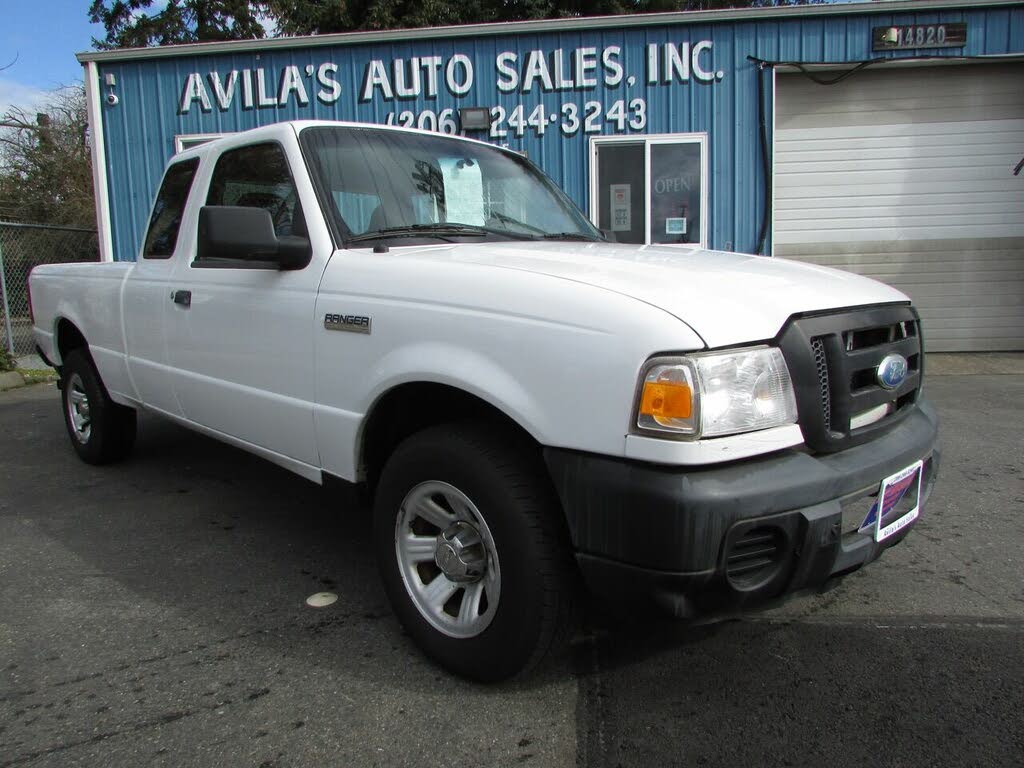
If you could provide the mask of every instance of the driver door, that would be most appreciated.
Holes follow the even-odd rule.
[[[171,304],[166,327],[171,366],[175,373],[175,393],[187,420],[308,465],[318,465],[313,418],[314,383],[313,350],[315,300],[327,253],[315,253],[305,269],[282,271],[240,261],[196,260],[194,247],[190,258],[180,260],[172,282],[174,291],[183,299]],[[224,150],[213,168],[206,205],[259,207],[270,211],[277,235],[307,235],[302,210],[285,146],[274,140]]]

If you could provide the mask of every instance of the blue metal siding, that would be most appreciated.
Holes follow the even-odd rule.
[[[950,57],[1024,53],[1024,9],[1017,7],[909,14],[872,14],[687,24],[580,31],[567,22],[565,31],[387,44],[349,45],[228,54],[212,46],[210,55],[99,64],[100,83],[108,73],[116,76],[119,105],[102,107],[115,259],[132,260],[137,255],[151,201],[166,161],[174,152],[174,135],[238,131],[286,119],[336,119],[383,123],[388,112],[456,109],[461,106],[503,106],[507,114],[521,103],[527,115],[543,102],[546,114],[556,113],[566,101],[578,104],[582,113],[585,101],[600,101],[605,112],[617,99],[645,98],[648,118],[643,134],[703,131],[709,134],[710,191],[708,226],[711,247],[753,251],[764,207],[764,179],[759,145],[757,71],[747,56],[776,61],[837,62],[920,56]],[[188,74],[264,68],[274,90],[282,68],[292,63],[301,69],[327,61],[336,63],[343,94],[331,106],[317,101],[315,76],[302,78],[310,93],[309,105],[242,109],[240,88],[229,110],[204,112],[195,104],[186,115],[177,112]],[[358,102],[366,65],[372,58],[390,62],[415,56],[440,56],[446,61],[456,53],[472,59],[475,77],[471,92],[457,98],[440,86],[437,97]],[[598,85],[575,91],[504,93],[496,89],[495,57],[501,51],[566,50],[590,46],[598,49]],[[508,145],[528,152],[584,209],[588,208],[588,136],[581,131],[568,138],[552,123],[541,138],[529,129],[521,140],[509,134]],[[646,45],[712,40],[713,49],[700,60],[725,74],[721,82],[654,85],[646,84]],[[968,42],[964,48],[872,53],[871,27],[957,21],[968,24]],[[614,87],[602,83],[600,52],[612,45],[620,46],[624,80]],[[615,133],[613,125],[602,119],[600,136]],[[637,78],[633,86],[626,84],[629,74]],[[207,78],[206,90],[215,98]],[[624,135],[639,135],[627,128]]]

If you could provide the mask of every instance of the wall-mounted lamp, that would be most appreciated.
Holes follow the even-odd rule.
[[[491,125],[492,119],[490,109],[486,107],[466,107],[459,109],[460,126],[463,131],[480,131],[489,130]]]
[[[106,101],[109,106],[116,106],[119,102],[119,97],[114,92],[114,88],[116,85],[116,76],[112,73],[105,74],[105,84],[110,89],[106,97]]]
[[[883,32],[880,38],[880,41],[886,44],[895,45],[899,43],[899,29],[896,27],[890,27]]]

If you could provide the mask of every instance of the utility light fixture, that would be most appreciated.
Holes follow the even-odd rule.
[[[490,129],[492,119],[490,109],[486,107],[465,107],[459,109],[459,115],[461,127],[463,131],[481,131]]]

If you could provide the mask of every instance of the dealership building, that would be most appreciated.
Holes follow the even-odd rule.
[[[1024,349],[1024,3],[1000,1],[891,0],[876,2],[554,20],[187,45],[81,53],[88,95],[101,252],[107,260],[135,260],[162,168],[176,152],[214,137],[288,119],[328,119],[407,126],[470,136],[523,152],[566,190],[595,223],[620,242],[698,246],[797,259],[871,275],[909,293],[922,313],[928,347],[933,351]]]

